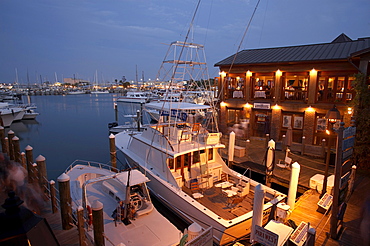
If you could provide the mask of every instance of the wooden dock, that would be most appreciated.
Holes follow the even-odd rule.
[[[46,208],[42,212],[41,216],[45,218],[46,218],[58,241],[61,246],[79,246],[79,237],[77,227],[75,226],[68,230],[63,230],[62,228],[61,215],[59,210],[58,212],[53,214],[50,209]],[[87,246],[91,246],[94,244],[90,243],[87,239],[88,242]]]

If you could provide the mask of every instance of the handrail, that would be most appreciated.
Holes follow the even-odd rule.
[[[105,164],[97,162],[92,161],[80,160],[76,159],[78,160],[76,160],[66,168],[65,173],[66,173],[71,170],[74,166],[79,165],[93,166],[98,167],[101,169],[106,169],[111,171],[115,171],[117,172],[120,170],[107,164]]]

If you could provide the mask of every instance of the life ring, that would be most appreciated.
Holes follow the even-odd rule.
[[[92,225],[92,219],[93,221],[92,214],[92,210],[90,206],[88,204],[87,206],[87,210],[88,214],[87,217],[87,221],[89,226]]]

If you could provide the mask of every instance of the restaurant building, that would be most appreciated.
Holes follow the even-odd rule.
[[[340,113],[341,121],[345,122],[345,126],[349,126],[353,115],[353,108],[351,103],[356,95],[352,83],[355,79],[355,74],[362,73],[369,76],[370,44],[370,37],[353,40],[343,33],[329,43],[271,48],[243,50],[215,64],[220,69],[220,77],[216,78],[218,82],[220,105],[220,127],[224,135],[234,131],[239,138],[263,137],[267,134],[276,141],[280,141],[290,127],[293,132],[293,142],[301,143],[303,138],[306,144],[319,145],[326,136],[325,130],[329,127],[325,116],[328,111],[336,106]]]

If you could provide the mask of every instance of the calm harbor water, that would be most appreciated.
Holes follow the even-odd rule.
[[[109,131],[108,124],[117,120],[119,124],[129,123],[132,119],[125,116],[130,115],[134,115],[140,108],[140,104],[117,103],[117,115],[114,109],[114,104],[119,95],[115,94],[83,94],[79,95],[64,95],[32,96],[28,99],[37,106],[37,110],[40,114],[34,121],[23,121],[14,123],[8,128],[6,128],[6,133],[10,130],[14,131],[16,136],[20,138],[20,145],[21,151],[25,152],[25,147],[29,145],[33,148],[33,156],[35,160],[40,154],[46,158],[48,180],[56,180],[74,160],[78,159],[103,163],[108,163],[110,160],[109,145]],[[153,201],[157,209],[181,230],[182,230],[188,225],[177,217],[170,211],[154,199]],[[123,156],[117,150],[117,164],[118,168],[123,169],[128,168],[125,164]],[[145,124],[148,120],[148,118],[144,116],[143,120]],[[22,100],[27,102],[27,97]]]
[[[13,130],[16,136],[20,138],[20,146],[22,152],[28,144],[33,148],[33,155],[35,160],[39,155],[45,156],[48,173],[48,180],[55,180],[74,160],[78,159],[106,163],[110,162],[109,147],[109,134],[108,123],[115,121],[115,116],[114,103],[118,96],[117,94],[82,94],[80,95],[68,95],[30,96],[30,102],[36,104],[39,115],[34,121],[23,121],[14,123],[5,131]],[[123,114],[132,109],[118,104],[118,122],[123,121]],[[117,166],[122,167],[118,161]]]

